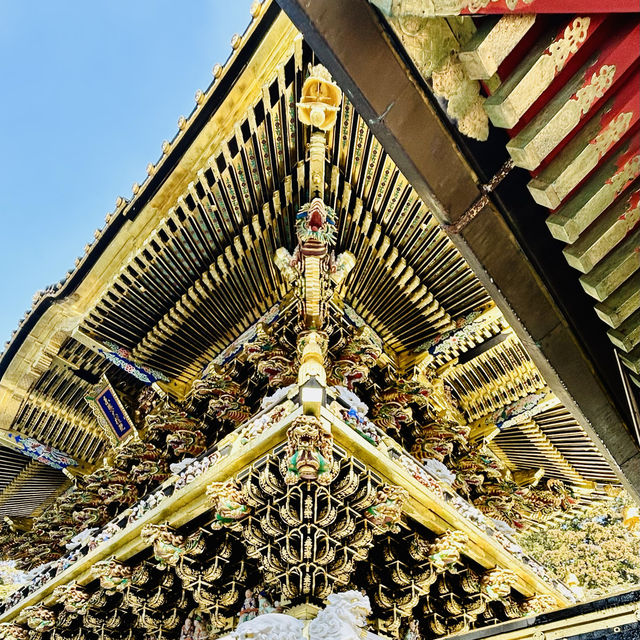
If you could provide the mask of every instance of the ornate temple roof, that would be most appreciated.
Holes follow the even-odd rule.
[[[40,591],[21,594],[30,602],[54,605],[53,589],[74,580],[96,586],[89,564],[104,568],[93,604],[104,613],[113,604],[108,580],[140,580],[126,602],[133,607],[151,561],[163,561],[155,532],[160,513],[171,527],[162,534],[185,545],[201,534],[208,561],[223,564],[233,597],[216,593],[223,619],[238,599],[238,584],[249,584],[259,570],[293,599],[307,593],[320,600],[335,584],[380,579],[375,605],[393,635],[432,584],[449,603],[455,625],[421,601],[435,636],[469,627],[482,614],[482,624],[524,614],[546,596],[560,606],[572,598],[566,587],[551,580],[513,541],[511,527],[541,526],[543,519],[561,518],[632,485],[605,446],[530,355],[531,348],[480,279],[478,262],[462,252],[431,201],[422,197],[372,131],[375,123],[359,115],[347,92],[340,98],[321,150],[296,109],[306,82],[320,60],[275,2],[255,5],[248,31],[232,40],[232,53],[224,67],[216,65],[211,86],[196,93],[194,112],[178,121],[178,131],[128,200],[122,197],[66,280],[39,296],[0,358],[0,459],[7,459],[0,480],[0,514],[11,518],[12,530],[2,532],[5,547],[43,562],[59,556],[74,527],[112,526],[100,546],[84,548],[83,562],[52,568]],[[366,576],[352,567],[362,558],[356,539],[337,546],[347,568],[308,586],[306,574],[290,584],[282,578],[281,566],[295,566],[292,554],[253,566],[262,545],[302,517],[293,503],[292,439],[303,420],[297,370],[314,363],[314,352],[327,369],[327,408],[317,414],[336,439],[324,443],[322,463],[335,458],[337,465],[314,470],[320,489],[301,482],[305,515],[314,500],[326,499],[346,522],[351,518],[385,550]],[[335,250],[325,256],[328,274],[318,287],[332,287],[316,317],[298,305],[318,293],[289,274],[300,261],[300,225],[320,215],[323,224],[310,230],[312,259],[320,237]],[[222,549],[245,545],[250,552],[241,578],[229,572]],[[299,327],[315,328],[321,314],[325,332],[312,350]],[[436,571],[441,546],[458,569],[453,576]],[[422,583],[405,567],[419,558],[430,575]],[[494,580],[515,590],[512,600],[490,591]],[[198,457],[197,471],[172,466],[186,455]],[[406,575],[402,597],[386,593],[398,575]],[[241,519],[255,510],[242,534],[222,518]],[[151,584],[177,596],[153,567]],[[19,600],[2,615],[23,622]],[[36,554],[17,530],[31,525]],[[458,609],[474,600],[479,610],[466,618]],[[177,575],[193,587],[192,578],[181,559]],[[331,485],[345,501],[337,505],[324,485]],[[104,632],[107,622],[98,616],[90,628]],[[232,518],[217,492],[236,506]],[[214,482],[210,503],[203,496],[205,484]],[[500,573],[512,563],[517,576]],[[404,498],[395,483],[412,490]]]
[[[113,344],[130,351],[131,359],[163,372],[170,380],[165,388],[179,399],[209,361],[287,295],[288,288],[271,259],[278,246],[291,246],[295,213],[303,203],[309,179],[306,163],[307,135],[296,119],[294,104],[313,55],[277,8],[270,4],[242,37],[234,40],[232,56],[206,91],[197,93],[195,111],[180,122],[176,138],[163,144],[163,155],[129,199],[118,198],[117,208],[68,277],[55,291],[44,292],[20,326],[0,361],[3,430],[13,430],[68,453],[80,463],[91,465],[104,453],[106,438],[84,399],[103,375],[126,397],[133,397],[144,385],[103,357]],[[434,357],[438,367],[451,365],[446,374],[471,422],[545,388],[545,381],[445,231],[345,98],[329,142],[327,197],[339,216],[337,249],[351,251],[357,258],[356,266],[342,286],[343,299],[381,336],[392,367],[404,372]],[[558,456],[573,455],[585,475],[570,471],[582,483],[614,480],[615,473],[597,445],[578,453],[553,436],[545,444]],[[513,466],[535,464],[535,456],[545,457],[544,448],[528,435],[530,457],[520,454]],[[574,420],[564,424],[567,437],[587,438]]]

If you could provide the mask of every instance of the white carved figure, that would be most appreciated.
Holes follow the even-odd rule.
[[[302,640],[304,623],[300,620],[286,614],[274,613],[267,613],[256,617],[248,621],[239,624],[235,631],[227,637],[231,640]]]
[[[309,625],[309,640],[361,640],[366,632],[366,618],[371,612],[369,598],[358,591],[353,590],[342,593],[332,594],[327,598],[328,604]]]

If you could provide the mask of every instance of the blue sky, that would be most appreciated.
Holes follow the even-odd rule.
[[[209,86],[213,64],[226,62],[233,33],[242,33],[250,21],[249,0],[96,0],[90,2],[75,0],[27,2],[23,0],[0,0],[0,58],[2,139],[0,161],[0,351],[37,291],[61,279],[104,221],[105,214],[114,209],[117,195],[130,196],[132,183],[144,181],[146,165],[159,159],[162,141],[174,137],[179,116],[188,114],[193,107],[195,91]]]

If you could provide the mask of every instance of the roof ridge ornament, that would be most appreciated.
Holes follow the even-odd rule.
[[[332,80],[328,70],[321,65],[309,66],[309,75],[302,88],[301,101],[297,104],[299,121],[321,130],[311,132],[309,147],[309,195],[310,201],[301,206],[296,216],[295,226],[298,244],[292,256],[284,246],[276,250],[274,260],[284,278],[295,286],[299,304],[302,327],[307,330],[322,331],[328,303],[333,294],[335,286],[339,286],[355,264],[355,257],[347,251],[336,258],[330,248],[336,243],[337,229],[337,217],[335,211],[324,202],[325,178],[325,165],[327,153],[327,134],[335,125],[342,98],[342,92]]]
[[[299,120],[304,124],[313,126],[324,131],[329,131],[334,127],[342,98],[342,92],[332,79],[328,70],[322,65],[309,66],[309,75],[303,85],[301,93],[301,101],[297,103]]]

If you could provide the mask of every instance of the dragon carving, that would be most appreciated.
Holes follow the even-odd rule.
[[[297,380],[297,372],[294,361],[286,350],[282,348],[276,337],[271,334],[264,323],[259,323],[256,328],[256,335],[254,340],[243,345],[243,352],[247,361],[255,366],[259,374],[266,377],[270,387],[281,387],[290,385]]]
[[[437,571],[439,572],[443,571],[459,560],[461,552],[468,543],[468,536],[461,531],[456,530],[452,531],[448,531],[444,534],[438,537],[429,549],[428,556]]]
[[[355,331],[335,360],[329,377],[332,384],[338,384],[352,391],[355,384],[364,382],[368,379],[370,371],[382,354],[382,347],[378,338],[370,328],[365,325]]]
[[[100,586],[104,589],[107,594],[113,594],[117,592],[122,592],[131,583],[132,571],[131,567],[126,566],[117,561],[114,557],[97,562],[91,567],[91,573],[100,580]]]
[[[234,480],[229,480],[225,482],[215,482],[210,484],[207,488],[207,496],[214,514],[214,520],[211,526],[215,529],[226,527],[234,529],[238,527],[240,521],[249,515],[250,509],[247,503],[247,499],[239,483]]]
[[[355,263],[355,258],[351,253],[346,252],[337,257],[329,250],[335,243],[337,233],[336,215],[332,208],[326,205],[320,197],[315,197],[308,203],[302,206],[296,217],[296,232],[298,244],[292,256],[285,248],[279,248],[276,252],[274,259],[277,266],[286,280],[296,284],[301,305],[301,314],[304,318],[304,327],[320,329],[323,325],[326,308],[326,303],[333,293],[331,283],[339,286]]]
[[[167,566],[175,566],[184,555],[191,556],[200,554],[204,551],[205,545],[205,541],[200,531],[188,537],[179,534],[166,524],[158,525],[149,523],[144,525],[141,531],[141,539],[147,544],[153,544],[154,555],[159,564],[159,568],[164,568]]]
[[[398,524],[402,515],[402,507],[405,501],[408,497],[408,492],[400,487],[393,485],[385,485],[378,490],[375,503],[367,508],[364,515],[365,519],[381,530],[391,532],[398,532],[399,528]]]

